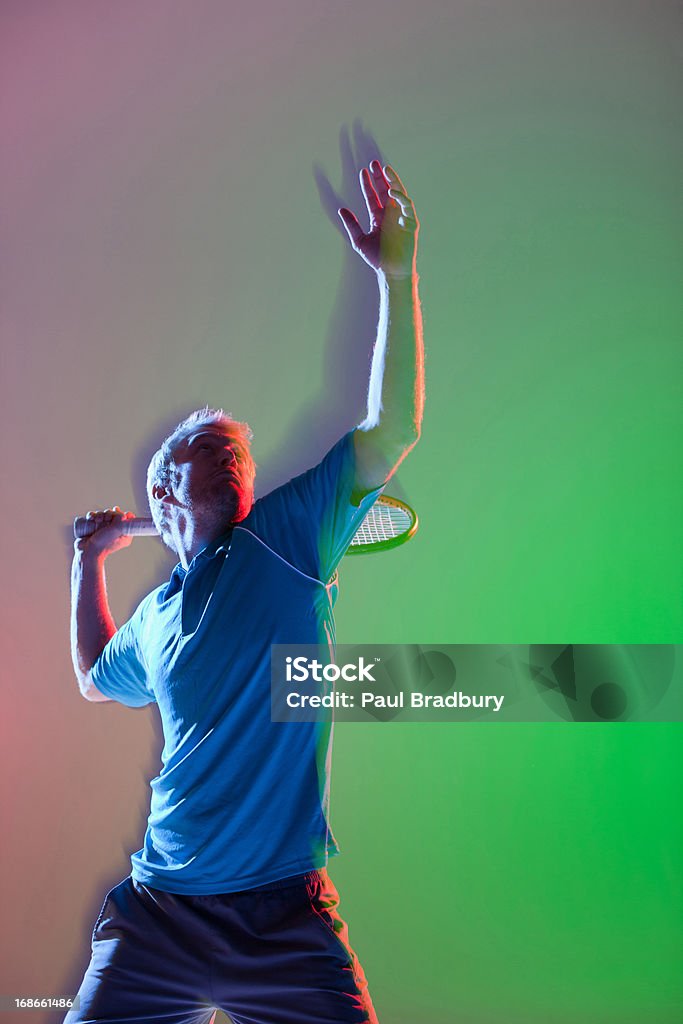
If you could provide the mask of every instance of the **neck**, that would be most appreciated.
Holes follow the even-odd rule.
[[[183,517],[171,526],[171,534],[174,546],[184,570],[187,570],[193,558],[208,545],[219,538],[228,529],[230,524],[223,519],[219,522],[211,523],[197,523]]]

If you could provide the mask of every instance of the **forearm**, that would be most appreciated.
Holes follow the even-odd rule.
[[[366,430],[377,427],[388,437],[411,443],[417,440],[420,433],[424,401],[424,361],[423,328],[418,288],[418,277],[416,271],[408,278],[388,278],[379,272],[380,308],[377,338],[373,353],[369,387],[367,417],[360,429]]]
[[[87,675],[104,648],[117,629],[108,604],[104,567],[104,557],[77,550],[74,556],[71,579],[71,651],[74,670],[82,692],[87,683]]]

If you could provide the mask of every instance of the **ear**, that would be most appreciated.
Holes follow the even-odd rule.
[[[162,503],[174,503],[172,491],[167,487],[158,483],[153,485],[151,492],[153,499]]]

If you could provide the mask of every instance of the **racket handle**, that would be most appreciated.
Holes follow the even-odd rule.
[[[141,517],[122,521],[120,525],[122,534],[138,536],[158,536],[158,531],[151,518],[145,518]],[[96,526],[95,522],[84,517],[75,517],[73,526],[75,539],[85,538],[91,535],[95,532]]]

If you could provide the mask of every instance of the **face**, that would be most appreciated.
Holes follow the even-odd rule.
[[[171,479],[172,503],[180,507],[195,520],[210,527],[212,531],[226,529],[233,521],[243,519],[251,508],[253,497],[253,466],[246,442],[217,425],[211,425],[198,428],[176,444],[173,450],[173,463],[171,467]]]

